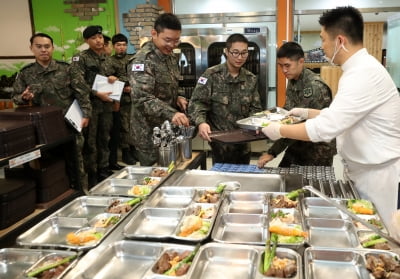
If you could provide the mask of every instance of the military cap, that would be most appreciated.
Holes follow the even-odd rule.
[[[102,27],[98,25],[91,25],[93,26],[88,26],[83,32],[83,36],[86,40],[87,39],[97,34],[102,34]]]

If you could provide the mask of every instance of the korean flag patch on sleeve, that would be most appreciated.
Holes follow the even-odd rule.
[[[133,64],[132,67],[132,71],[144,71],[144,64]]]
[[[204,77],[200,77],[198,80],[198,83],[201,84],[205,85],[206,84],[208,79]]]
[[[79,61],[79,56],[74,56],[73,58],[72,56],[72,61],[76,62]]]

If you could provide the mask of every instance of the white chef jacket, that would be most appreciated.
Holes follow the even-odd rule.
[[[347,175],[354,183],[362,198],[370,199],[376,206],[385,223],[389,224],[390,216],[397,208],[398,183],[400,179],[400,97],[392,78],[383,66],[363,48],[350,57],[342,66],[343,73],[339,81],[337,95],[329,107],[321,111],[320,115],[315,118],[306,121],[307,134],[313,142],[328,141],[336,138],[338,152],[345,161],[345,170]]]

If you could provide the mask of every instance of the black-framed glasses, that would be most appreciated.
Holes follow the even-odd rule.
[[[240,56],[243,58],[247,58],[249,54],[249,52],[247,51],[240,52],[238,51],[228,51],[234,58],[238,58]]]

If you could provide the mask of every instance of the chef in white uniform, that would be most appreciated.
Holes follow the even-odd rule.
[[[324,141],[328,142],[335,138],[337,142],[337,150],[343,159],[347,178],[353,181],[357,190],[362,198],[370,200],[374,203],[386,226],[390,224],[391,215],[396,211],[400,176],[400,98],[396,86],[385,68],[363,48],[363,21],[362,16],[356,8],[346,6],[337,8],[326,12],[320,17],[322,47],[328,60],[341,66],[343,73],[339,81],[337,95],[329,107],[322,110],[296,108],[292,110],[291,114],[304,117],[308,121],[294,125],[282,125],[275,123],[263,128],[263,132],[274,141],[282,137],[315,142]]]

